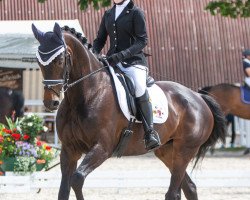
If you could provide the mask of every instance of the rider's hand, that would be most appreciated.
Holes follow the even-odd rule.
[[[108,61],[110,65],[114,67],[115,66],[120,62],[123,60],[122,54],[120,52],[118,53],[113,54],[107,58]]]
[[[113,54],[107,58],[108,61],[110,65],[114,67],[115,66],[120,62],[125,59],[129,57],[131,54],[129,50],[126,50],[122,51],[118,53]]]

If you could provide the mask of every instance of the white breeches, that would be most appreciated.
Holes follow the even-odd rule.
[[[148,68],[144,66],[140,65],[131,65],[131,66],[126,68],[121,65],[123,64],[119,63],[117,64],[121,71],[128,75],[134,80],[135,86],[135,93],[136,97],[140,97],[145,93],[146,89],[146,79],[148,71]]]
[[[245,77],[245,82],[250,88],[250,77]]]

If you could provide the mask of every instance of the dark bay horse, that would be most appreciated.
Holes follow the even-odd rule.
[[[14,111],[14,120],[18,117],[22,117],[24,113],[24,97],[22,92],[21,91],[13,90],[9,88],[5,87],[1,87],[0,90],[0,123],[2,123],[6,124],[6,117],[12,117]]]
[[[41,50],[47,44],[52,44],[56,42],[65,41],[65,49],[55,59],[45,66],[39,63],[44,79],[45,88],[44,97],[44,104],[49,110],[54,110],[58,109],[56,120],[58,135],[62,144],[62,149],[60,157],[62,177],[58,198],[60,200],[68,200],[71,186],[75,193],[77,200],[84,200],[82,189],[86,176],[99,166],[106,160],[111,157],[118,143],[123,128],[128,126],[128,122],[119,107],[113,88],[113,82],[107,67],[99,61],[89,48],[85,38],[78,33],[66,26],[63,29],[56,23],[52,32],[48,32],[44,33],[40,31],[32,24],[32,28],[34,35],[39,42]],[[218,139],[225,140],[225,123],[223,115],[218,105],[213,99],[206,95],[199,94],[175,82],[160,81],[156,83],[164,92],[169,102],[169,116],[166,122],[160,125],[154,125],[159,134],[162,144],[160,148],[154,151],[155,155],[168,167],[171,173],[170,186],[165,196],[165,200],[177,200],[181,199],[181,188],[188,200],[198,200],[196,187],[186,171],[186,169],[191,160],[197,156],[197,159],[203,157],[209,146],[213,145]],[[141,124],[136,124],[132,127],[134,132],[124,152],[123,156],[140,155],[147,153],[143,142],[144,132]],[[59,93],[63,90],[64,94],[64,98],[60,104],[59,100]],[[85,157],[77,168],[77,162],[84,153]]]

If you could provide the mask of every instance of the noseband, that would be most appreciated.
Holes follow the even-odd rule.
[[[80,82],[97,73],[105,68],[107,68],[109,65],[106,59],[103,58],[103,60],[105,64],[106,65],[92,72],[87,75],[82,77],[75,81],[71,83],[69,83],[69,70],[71,66],[71,56],[69,52],[68,53],[67,48],[65,48],[65,54],[64,72],[63,79],[47,80],[43,80],[44,87],[50,90],[55,93],[59,98],[62,91],[63,93],[67,91],[67,90],[75,85]],[[53,87],[57,86],[59,85],[63,85],[61,91],[57,92]]]

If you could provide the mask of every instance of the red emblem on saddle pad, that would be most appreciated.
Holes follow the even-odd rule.
[[[160,108],[157,106],[156,105],[153,109],[153,113],[154,117],[161,118],[162,118],[164,113],[162,112],[162,108]]]

